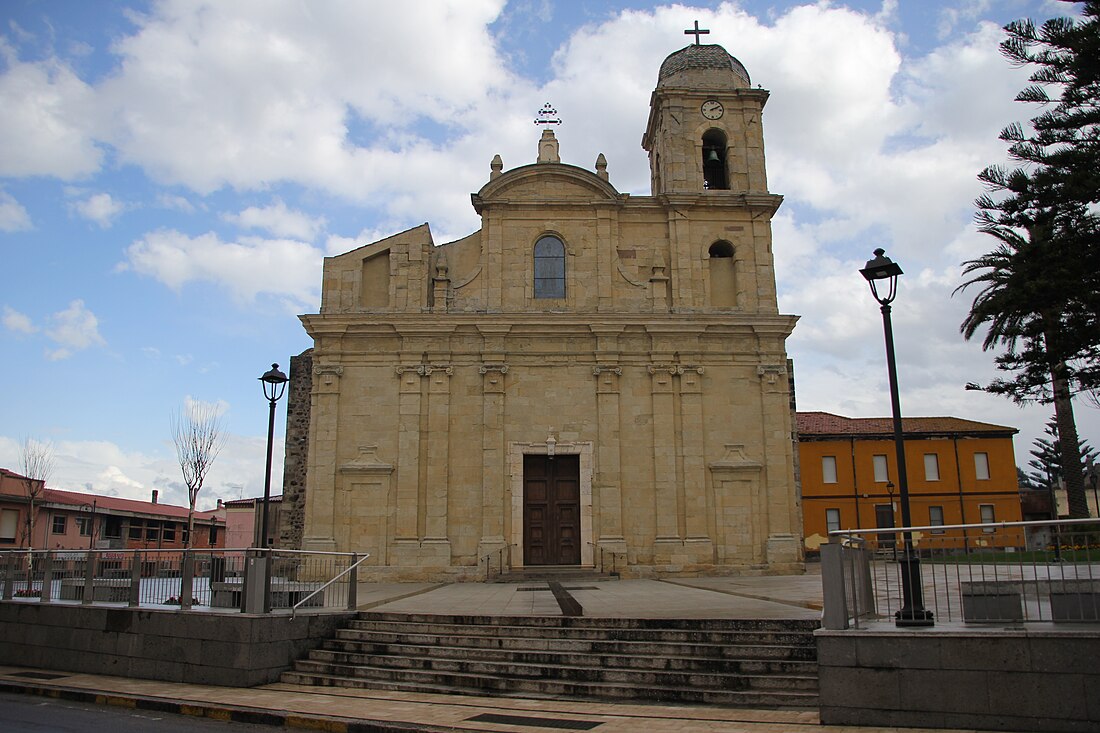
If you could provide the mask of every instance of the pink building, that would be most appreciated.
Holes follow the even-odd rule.
[[[158,503],[155,489],[149,502],[131,500],[86,493],[64,491],[40,487],[34,501],[33,536],[30,537],[28,479],[9,470],[0,469],[0,549],[34,548],[40,549],[181,549],[186,545],[188,508]],[[217,510],[194,513],[195,536],[191,546],[201,548],[226,547],[226,512],[220,501]]]
[[[282,495],[269,497],[268,539],[269,545],[260,541],[260,529],[262,522],[263,498],[232,500],[224,503],[226,526],[226,547],[231,548],[264,547],[264,546],[279,547],[279,533],[280,511],[282,504]]]

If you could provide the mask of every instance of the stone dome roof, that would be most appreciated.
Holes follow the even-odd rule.
[[[744,66],[721,46],[716,44],[702,45],[692,44],[668,56],[660,67],[657,86],[692,86],[751,87],[750,78]]]

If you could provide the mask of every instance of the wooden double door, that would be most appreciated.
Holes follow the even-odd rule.
[[[581,556],[580,539],[579,455],[567,455],[552,457],[543,455],[524,455],[523,561],[525,566],[548,565],[579,565]]]

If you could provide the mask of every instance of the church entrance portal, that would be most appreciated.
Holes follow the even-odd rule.
[[[581,560],[580,483],[580,463],[578,455],[561,455],[552,458],[545,455],[523,455],[523,537],[524,565],[579,565]]]

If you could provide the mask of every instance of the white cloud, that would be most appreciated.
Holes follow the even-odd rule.
[[[4,306],[2,319],[0,320],[6,328],[17,333],[28,334],[35,333],[38,329],[27,315],[15,310],[8,306]]]
[[[196,207],[186,198],[178,195],[160,194],[157,198],[157,204],[164,208],[190,214],[196,212]]]
[[[223,400],[217,400],[213,402],[195,399],[190,395],[186,395],[184,402],[184,414],[193,418],[201,416],[207,412],[212,410],[215,416],[220,418],[228,412],[229,408],[229,404]]]
[[[98,332],[98,320],[94,314],[86,308],[82,300],[77,299],[72,301],[67,309],[54,314],[49,318],[50,324],[46,330],[46,335],[60,347],[47,352],[49,360],[60,360],[68,358],[75,352],[96,345],[104,345],[105,341]]]
[[[265,207],[249,207],[237,214],[224,214],[222,218],[245,229],[261,229],[277,237],[293,238],[309,242],[314,240],[318,233],[324,229],[326,223],[324,217],[312,217],[302,212],[289,209],[282,200],[277,200],[272,205]]]
[[[0,38],[0,54],[6,57],[6,68],[0,75],[0,98],[5,102],[0,107],[0,175],[11,177],[37,175],[55,176],[68,180],[88,175],[98,170],[102,157],[93,137],[94,118],[97,102],[95,90],[79,79],[71,69],[55,58],[33,63],[19,62],[12,51]]]
[[[4,191],[0,191],[0,231],[11,232],[29,230],[33,228],[29,214],[23,206],[10,194]]]
[[[109,193],[98,193],[73,204],[73,209],[81,216],[97,224],[105,229],[110,227],[114,219],[126,209],[125,205],[113,199]]]
[[[317,307],[323,253],[306,243],[281,239],[242,238],[234,242],[223,242],[214,232],[192,237],[174,230],[161,230],[148,234],[127,248],[126,261],[119,266],[150,276],[178,292],[190,282],[212,282],[226,289],[238,300],[248,302],[263,294],[273,295],[286,301],[287,305],[296,309]]]

